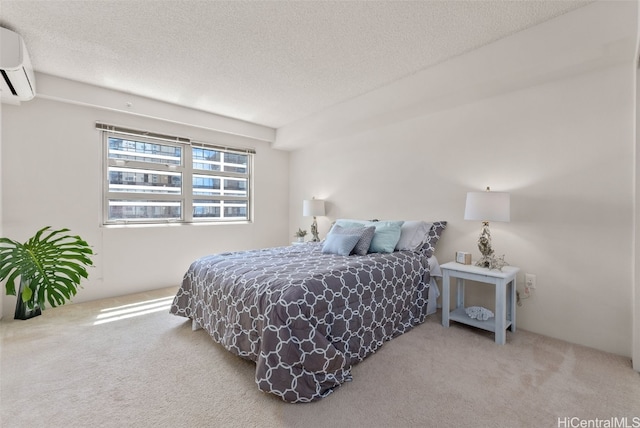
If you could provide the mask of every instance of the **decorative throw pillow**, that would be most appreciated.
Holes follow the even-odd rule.
[[[367,254],[372,240],[374,236],[375,231],[375,227],[372,226],[368,227],[343,227],[337,224],[332,227],[330,234],[334,233],[339,234],[353,235],[354,234],[359,236],[360,238],[355,246],[352,251],[352,254],[363,255]]]
[[[431,257],[435,250],[435,246],[439,239],[443,231],[446,227],[447,223],[446,221],[437,221],[439,222],[434,222],[422,247],[422,251],[425,253],[426,257]]]
[[[401,236],[395,248],[397,250],[408,250],[412,251],[417,250],[422,246],[427,238],[433,223],[428,223],[424,221],[405,221],[401,228]]]
[[[334,233],[327,235],[322,248],[322,253],[326,253],[337,254],[344,256],[349,256],[351,252],[357,243],[361,236],[358,235],[344,235]]]
[[[370,246],[369,252],[385,253],[389,253],[393,252],[400,238],[401,232],[401,227],[404,221],[380,221],[378,222],[371,223],[375,228],[375,233]]]

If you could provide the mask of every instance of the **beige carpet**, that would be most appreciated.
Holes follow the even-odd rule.
[[[254,363],[233,356],[211,340],[204,330],[193,332],[189,321],[170,315],[167,308],[175,288],[47,310],[41,317],[26,321],[1,321],[0,424],[3,428],[24,427],[323,427],[555,427],[592,420],[625,420],[629,426],[640,426],[640,375],[632,369],[628,359],[522,331],[508,333],[506,346],[495,345],[491,334],[456,324],[447,330],[440,325],[440,314],[431,316],[426,323],[384,345],[381,350],[353,368],[353,382],[346,383],[327,398],[311,404],[286,404],[276,397],[259,391],[253,381]]]

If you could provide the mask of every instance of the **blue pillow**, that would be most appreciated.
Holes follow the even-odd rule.
[[[335,223],[329,234],[352,235],[358,235],[360,238],[352,251],[353,254],[361,255],[365,255],[368,253],[375,231],[374,226],[366,227],[343,227]]]
[[[370,246],[369,252],[382,253],[389,253],[393,252],[400,239],[401,233],[401,228],[404,222],[405,221],[380,221],[372,223],[375,227],[375,233]]]
[[[325,239],[322,249],[322,253],[329,254],[338,254],[344,256],[348,256],[354,248],[360,238],[360,235],[355,235],[329,234]]]

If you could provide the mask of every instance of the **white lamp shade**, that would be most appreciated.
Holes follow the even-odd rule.
[[[303,200],[303,216],[325,216],[325,201],[323,200],[311,199],[313,200]]]
[[[467,194],[464,218],[466,220],[510,222],[510,194],[506,192],[499,192],[485,191],[483,192],[468,192]]]

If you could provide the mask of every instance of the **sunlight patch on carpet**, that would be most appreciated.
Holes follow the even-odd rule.
[[[173,300],[172,296],[168,297],[138,302],[110,308],[102,309],[101,314],[97,315],[96,320],[92,325],[98,325],[139,316],[145,315],[161,311],[168,311]]]

